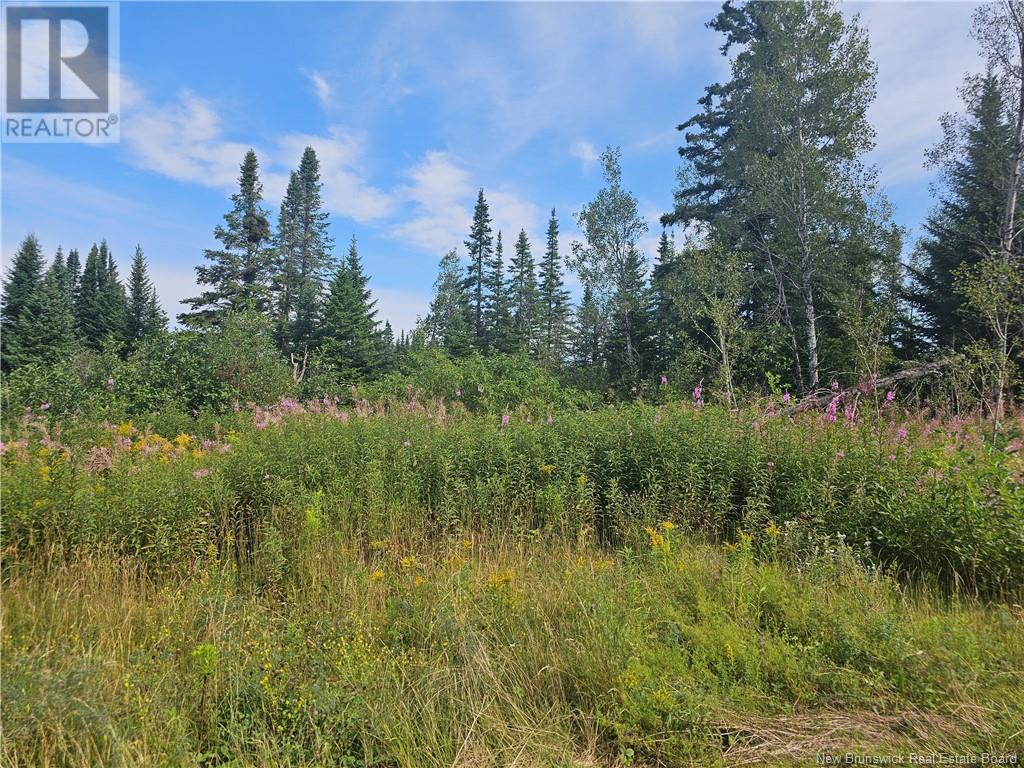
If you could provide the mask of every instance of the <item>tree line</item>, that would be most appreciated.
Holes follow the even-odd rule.
[[[661,218],[661,234],[651,262],[641,248],[649,228],[623,181],[620,151],[611,146],[600,156],[604,185],[573,217],[580,234],[568,253],[559,252],[559,218],[552,208],[542,249],[533,246],[524,228],[508,242],[495,228],[484,189],[478,193],[462,256],[455,247],[441,258],[428,312],[412,331],[397,336],[379,320],[354,238],[343,256],[335,257],[316,152],[308,147],[291,177],[274,223],[264,203],[257,156],[251,149],[242,161],[238,189],[196,276],[202,291],[178,318],[186,329],[213,333],[233,314],[248,312],[263,318],[279,354],[291,363],[296,378],[327,373],[340,382],[365,380],[395,368],[410,351],[437,346],[453,356],[523,354],[579,385],[622,392],[664,381],[712,383],[726,402],[734,403],[739,392],[783,386],[808,394],[836,379],[853,380],[954,351],[978,373],[981,388],[1001,411],[1004,393],[1016,384],[1024,329],[1024,247],[1017,202],[1024,145],[1024,14],[1020,0],[1004,0],[977,8],[971,30],[983,56],[984,71],[967,76],[961,88],[962,112],[942,117],[942,140],[926,156],[938,173],[937,201],[908,260],[903,257],[906,238],[866,157],[876,142],[867,114],[876,94],[876,73],[865,28],[830,1],[736,3],[729,0],[707,25],[722,36],[721,53],[730,57],[730,78],[706,87],[694,115],[677,126],[683,137],[673,208]],[[3,362],[6,372],[29,360],[60,360],[74,343],[95,347],[116,338],[126,350],[148,335],[167,332],[140,249],[124,286],[105,243],[93,247],[80,274],[78,252],[58,253],[47,270],[33,236],[18,251],[3,287]],[[569,269],[583,288],[575,305],[564,282]]]

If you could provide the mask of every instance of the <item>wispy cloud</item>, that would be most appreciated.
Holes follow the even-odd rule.
[[[570,148],[570,154],[574,157],[580,160],[585,171],[591,166],[599,159],[599,154],[592,142],[584,140],[577,140]]]
[[[310,82],[320,104],[325,108],[331,105],[332,99],[332,88],[330,84],[321,73],[314,71],[302,71]]]

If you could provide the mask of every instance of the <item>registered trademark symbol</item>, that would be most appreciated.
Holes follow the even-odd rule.
[[[109,125],[116,125],[119,119],[117,114],[111,113],[108,118]]]

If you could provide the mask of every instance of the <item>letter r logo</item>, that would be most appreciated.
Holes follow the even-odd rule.
[[[5,10],[6,88],[6,113],[95,113],[108,111],[110,90],[109,9],[105,6],[22,6],[6,5]]]

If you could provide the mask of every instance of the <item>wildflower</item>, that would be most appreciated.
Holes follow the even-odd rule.
[[[789,403],[791,399],[791,395],[788,391],[783,393],[782,398],[782,402],[785,403]]]
[[[905,440],[908,436],[908,431],[906,427],[901,427],[898,431],[898,438],[901,440]]]
[[[843,459],[845,456],[845,451],[841,450],[838,450],[835,455],[837,459]]]
[[[551,414],[549,413],[546,418],[546,423],[547,425],[551,425],[553,423],[553,419]]]
[[[208,468],[200,468],[195,470],[194,470],[192,474],[194,478],[199,479],[205,478],[211,474],[211,470]]]
[[[834,380],[833,380],[830,385],[833,392],[838,392],[839,390],[839,385],[838,381]]]
[[[851,423],[855,420],[856,414],[856,406],[853,404],[849,404],[844,407],[844,417],[847,422]]]
[[[236,401],[233,405],[233,411],[237,413],[241,410],[240,408],[240,404]]]
[[[371,581],[378,581],[382,580],[384,576],[384,572],[380,569],[375,569],[370,575]]]
[[[461,388],[456,388],[455,392],[455,396],[458,398],[462,398],[462,392]]]
[[[410,448],[411,446],[411,441],[407,440],[403,441],[402,446],[405,448]]]
[[[671,531],[675,526],[671,521],[667,520],[660,524],[662,528],[666,531]]]
[[[668,380],[666,375],[661,375],[660,378],[660,383],[663,387],[664,386],[668,384]]]
[[[501,428],[505,428],[509,424],[510,418],[507,413],[502,415],[501,420]]]
[[[417,558],[414,556],[405,556],[400,559],[400,564],[403,569],[408,569],[416,567],[418,564]]]
[[[693,402],[696,408],[700,408],[704,406],[704,401],[702,396],[703,392],[702,381],[693,389]]]
[[[107,386],[108,391],[113,392],[115,382],[113,376],[108,376],[106,383],[106,388]]]
[[[539,466],[539,470],[542,474],[546,474],[548,475],[552,474],[555,470],[555,466],[552,464],[543,464]]]
[[[884,403],[886,405],[892,404],[895,398],[895,393],[892,389],[886,392]]]
[[[831,423],[836,421],[836,417],[840,396],[833,397],[826,409],[826,414],[827,420]]]
[[[478,394],[483,394],[484,390],[482,384],[478,384],[477,386],[477,390]]]
[[[41,404],[39,407],[40,411],[44,411],[44,412],[50,409],[51,405],[49,402],[48,402]]]
[[[887,458],[888,458],[888,461],[893,462],[895,462],[897,458],[895,454],[889,454]]]
[[[774,521],[770,521],[768,526],[763,529],[766,534],[774,538],[779,536],[782,532],[780,528],[778,527]]]

